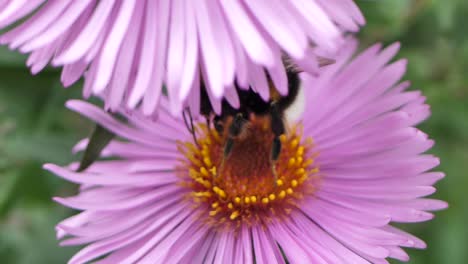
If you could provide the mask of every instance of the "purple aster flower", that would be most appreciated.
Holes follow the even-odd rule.
[[[67,87],[85,75],[84,94],[86,98],[92,94],[105,98],[107,109],[116,110],[123,105],[130,108],[140,107],[146,115],[155,113],[162,91],[162,85],[166,85],[172,113],[177,115],[188,104],[187,97],[197,99],[201,79],[205,83],[212,98],[218,100],[233,87],[234,79],[240,85],[247,87],[250,83],[260,87],[266,80],[264,69],[271,75],[279,76],[276,85],[282,94],[287,90],[284,80],[284,72],[280,53],[285,52],[309,71],[317,67],[317,61],[311,58],[310,53],[326,57],[334,53],[340,45],[343,31],[357,31],[364,22],[364,18],[352,0],[290,0],[246,1],[241,0],[219,1],[185,1],[179,0],[143,1],[83,0],[79,1],[11,0],[0,3],[0,28],[5,28],[27,17],[26,20],[0,37],[0,43],[9,44],[10,48],[31,54],[27,62],[33,73],[37,73],[50,63],[54,66],[63,66],[61,81]],[[309,57],[307,62],[302,59]]]
[[[443,173],[429,171],[440,163],[437,157],[423,153],[435,143],[415,126],[431,114],[420,91],[406,91],[409,82],[400,82],[406,67],[405,59],[389,63],[399,49],[398,43],[383,49],[376,44],[352,59],[358,43],[350,41],[341,52],[336,63],[323,69],[319,77],[301,75],[306,110],[299,122],[290,124],[289,133],[280,137],[283,146],[275,168],[278,176],[276,183],[268,161],[272,135],[268,128],[269,122],[255,115],[250,118],[249,133],[236,143],[228,159],[221,165],[222,148],[227,138],[203,123],[199,123],[196,144],[182,122],[169,114],[169,102],[162,97],[160,119],[151,124],[139,113],[126,114],[128,122],[119,121],[97,107],[81,101],[69,101],[67,106],[116,133],[122,139],[112,141],[101,155],[112,159],[96,162],[83,173],[74,172],[75,164],[65,168],[49,164],[44,168],[70,181],[81,184],[79,194],[73,197],[56,199],[60,204],[83,211],[57,225],[58,237],[62,240],[61,245],[87,245],[71,259],[70,263],[82,263],[97,259],[97,263],[232,263],[285,263],[285,258],[291,263],[387,263],[387,257],[407,261],[409,257],[402,247],[425,248],[426,243],[390,224],[428,221],[434,216],[429,212],[446,208],[445,202],[424,197],[435,192],[433,184],[444,177]],[[84,139],[74,150],[81,150],[88,144]]]

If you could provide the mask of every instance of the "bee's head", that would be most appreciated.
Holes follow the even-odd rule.
[[[237,140],[242,140],[247,136],[252,118],[254,114],[252,113],[248,115],[240,112],[233,115],[228,115],[221,118],[215,119],[214,126],[217,132],[223,137],[230,137]]]

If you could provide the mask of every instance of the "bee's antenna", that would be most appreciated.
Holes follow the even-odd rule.
[[[336,61],[334,59],[323,57],[317,56],[317,60],[318,60],[319,67],[322,67],[330,65],[335,63]]]
[[[209,130],[211,126],[211,121],[210,117],[206,117],[206,124],[208,128]]]
[[[304,71],[294,62],[290,56],[283,52],[282,57],[283,63],[285,67],[286,71],[291,72],[297,74],[298,74]]]
[[[183,112],[183,119],[186,126],[190,133],[191,133],[195,144],[200,148],[200,146],[198,143],[195,133],[195,128],[193,122],[193,118],[191,114],[190,109],[187,107],[186,107]],[[189,118],[189,123],[187,120],[186,114]]]
[[[304,71],[297,63],[293,61],[293,60],[290,56],[283,52],[282,57],[283,63],[287,71],[293,73],[298,74]],[[317,60],[319,68],[327,66],[335,63],[336,62],[334,59],[320,56],[317,56]]]

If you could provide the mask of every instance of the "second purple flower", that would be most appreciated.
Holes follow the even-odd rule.
[[[92,94],[105,98],[106,108],[116,111],[122,104],[129,108],[141,108],[145,114],[150,115],[156,113],[164,83],[166,85],[172,114],[180,114],[182,108],[197,103],[201,79],[205,84],[211,100],[215,102],[221,100],[222,96],[233,92],[234,80],[238,85],[248,88],[250,84],[258,91],[266,91],[267,78],[263,71],[268,72],[280,93],[287,93],[287,80],[281,59],[281,52],[285,52],[303,67],[313,71],[317,66],[317,59],[303,60],[308,53],[326,57],[332,55],[340,45],[343,31],[357,31],[365,20],[352,0],[333,1],[327,0],[249,1],[245,0],[215,1],[185,1],[181,0],[139,1],[90,0],[74,1],[46,1],[42,0],[20,1],[10,0],[0,5],[0,28],[5,28],[28,16],[28,19],[1,37],[0,42],[20,51],[31,54],[27,62],[33,73],[37,73],[50,63],[55,66],[63,66],[62,81],[66,87],[85,75],[84,95],[88,98]]]

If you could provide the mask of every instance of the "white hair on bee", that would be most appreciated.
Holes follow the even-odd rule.
[[[305,110],[305,92],[303,87],[303,83],[301,82],[298,88],[297,94],[295,99],[292,103],[292,104],[287,107],[284,112],[284,116],[285,122],[289,124],[298,122],[301,117],[302,117]]]

